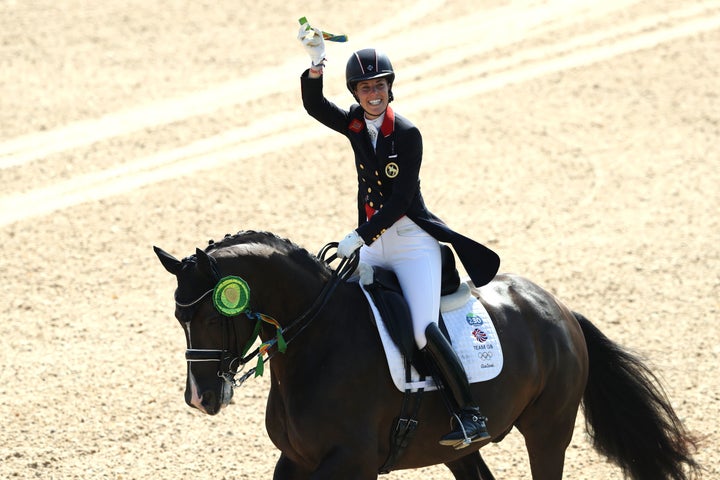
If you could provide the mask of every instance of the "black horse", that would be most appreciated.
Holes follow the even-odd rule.
[[[155,251],[166,270],[178,277],[175,315],[183,327],[187,342],[188,371],[185,397],[187,404],[213,416],[230,401],[237,371],[254,356],[261,368],[264,354],[270,355],[271,386],[266,411],[266,425],[269,437],[281,452],[273,479],[296,480],[306,479],[355,480],[375,479],[391,451],[391,428],[403,402],[403,394],[393,385],[372,314],[357,283],[340,281],[328,264],[290,242],[272,234],[247,231],[226,238],[180,261],[155,246]],[[573,312],[548,292],[523,277],[499,274],[490,284],[474,291],[492,318],[503,349],[504,365],[499,377],[473,385],[473,394],[487,418],[492,442],[499,442],[515,426],[525,438],[533,480],[561,480],[565,453],[571,439],[579,404],[583,404],[587,427],[595,448],[619,466],[628,477],[639,480],[688,479],[700,470],[691,456],[696,444],[674,412],[657,379],[640,360],[609,339],[583,316]],[[394,465],[394,469],[409,469],[444,463],[457,479],[493,479],[479,453],[480,443],[461,450],[439,445],[437,440],[448,430],[447,406],[438,392],[426,392],[419,410],[416,436]],[[258,334],[263,343],[254,354],[247,354]]]

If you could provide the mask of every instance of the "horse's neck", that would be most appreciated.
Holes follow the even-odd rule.
[[[370,319],[371,313],[363,296],[356,284],[346,285],[341,284],[333,292],[325,305],[319,311],[314,309],[302,320],[288,329],[285,339],[288,343],[286,354],[276,354],[274,358],[278,358],[276,374],[283,376],[293,371],[317,372],[323,369],[323,364],[329,361],[333,362],[342,361],[355,362],[367,353],[367,345],[375,342],[381,348]],[[307,308],[313,305],[318,296],[305,299],[305,309],[297,312],[295,319],[308,312]],[[271,329],[266,328],[264,334],[268,336],[272,334]]]
[[[247,271],[249,285],[251,293],[251,308],[256,312],[276,320],[282,328],[288,328],[304,314],[317,298],[325,285],[326,281],[320,273],[312,271],[283,257],[275,256],[274,257],[258,259],[252,262],[249,267],[242,270]],[[276,331],[272,324],[266,322],[263,326],[261,335],[265,341],[275,336]]]

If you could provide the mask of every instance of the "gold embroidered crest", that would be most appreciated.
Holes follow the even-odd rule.
[[[399,171],[399,169],[398,165],[394,162],[391,162],[386,165],[385,169],[385,173],[388,178],[394,178],[398,175]]]

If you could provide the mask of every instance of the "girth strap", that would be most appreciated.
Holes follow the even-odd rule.
[[[407,449],[414,437],[419,423],[417,419],[424,390],[420,387],[416,392],[406,389],[403,395],[403,400],[400,413],[394,424],[394,427],[391,433],[391,438],[390,451],[387,459],[379,470],[379,474],[386,474],[390,472],[404,452]],[[411,381],[411,371],[412,365],[406,357],[405,362],[406,381],[409,385]]]

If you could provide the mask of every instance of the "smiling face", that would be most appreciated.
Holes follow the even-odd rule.
[[[389,85],[387,79],[383,77],[359,82],[355,88],[355,93],[358,99],[359,104],[364,110],[368,118],[375,118],[381,115],[387,108],[389,101]]]

